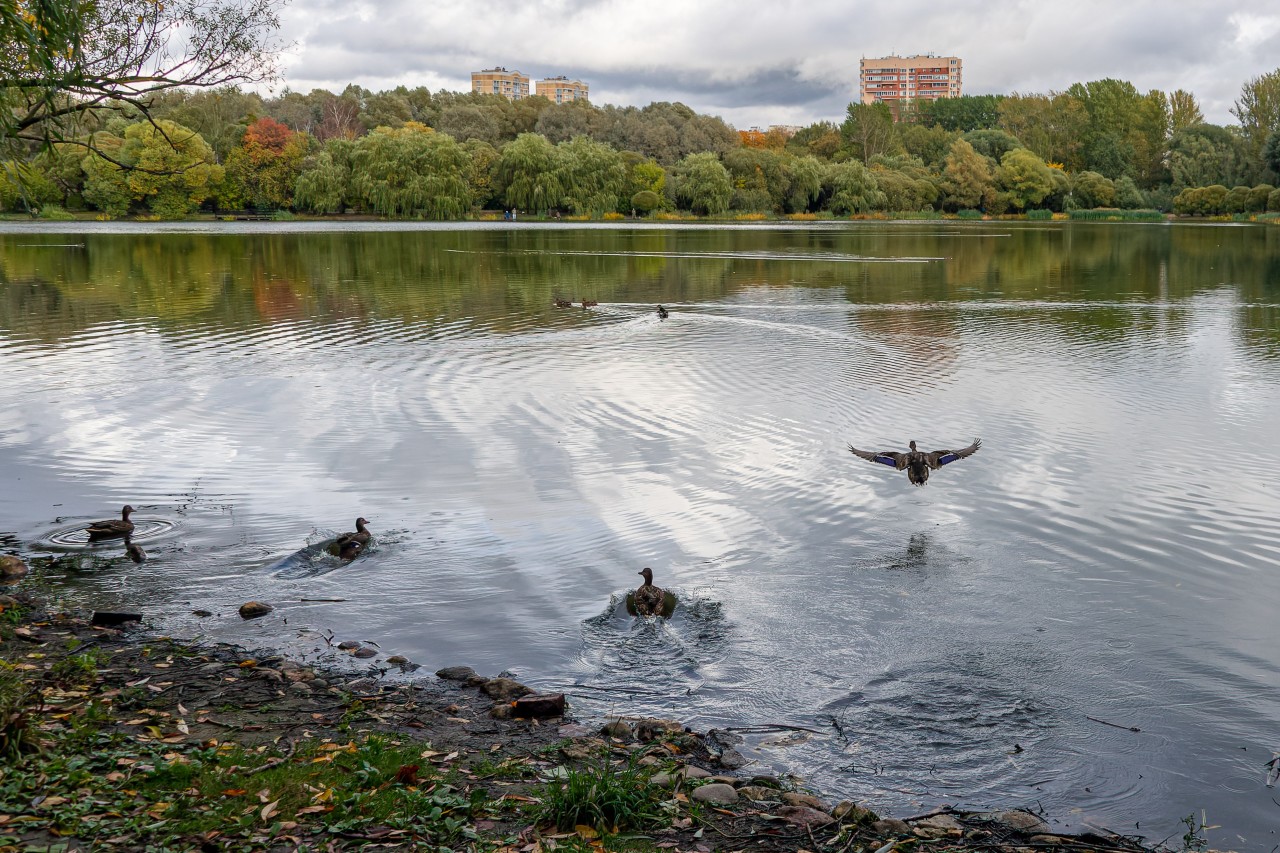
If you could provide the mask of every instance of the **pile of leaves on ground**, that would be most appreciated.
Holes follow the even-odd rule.
[[[885,819],[849,802],[833,808],[771,776],[732,776],[725,745],[665,721],[612,722],[602,731],[572,722],[494,718],[495,701],[473,686],[426,680],[410,683],[332,669],[325,671],[227,646],[194,646],[152,635],[93,627],[83,616],[45,612],[28,600],[0,596],[0,850],[334,850],[363,849],[484,850],[517,853],[606,850],[683,851],[741,850],[870,853],[964,849],[1143,851],[1137,840],[1118,837],[1052,835],[1040,819],[1023,812],[976,816],[942,809],[906,820]]]

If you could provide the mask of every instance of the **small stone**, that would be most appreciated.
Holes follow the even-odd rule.
[[[361,643],[349,640],[340,642],[337,646],[338,649],[346,651],[351,651],[361,647]]]
[[[408,659],[401,655],[394,655],[386,658],[386,663],[393,665],[401,665],[409,663]]]
[[[1030,812],[1019,810],[1009,810],[995,815],[994,820],[1019,832],[1032,833],[1048,833],[1051,828],[1045,821]]]
[[[290,689],[302,695],[308,695],[312,693],[312,688],[304,682],[300,681],[290,682]]]
[[[365,659],[375,657],[378,653],[376,649],[366,646],[362,646],[353,652],[353,657]]]
[[[9,609],[19,606],[19,602],[13,597],[5,595],[0,595],[0,612]]]
[[[28,574],[29,569],[23,560],[13,555],[4,555],[0,557],[0,578],[11,580],[23,577]]]
[[[914,822],[911,827],[912,831],[918,836],[930,838],[937,838],[953,834],[959,834],[963,832],[963,826],[953,817],[944,814],[928,817]]]
[[[646,755],[638,759],[637,763],[639,766],[650,767],[661,765],[661,760],[654,756],[650,755]]]
[[[634,736],[632,729],[627,723],[619,719],[615,719],[608,722],[603,726],[600,732],[603,736],[625,741],[631,740]]]
[[[691,764],[684,767],[684,775],[690,779],[706,779],[711,778],[713,774],[703,768]]]
[[[325,680],[320,678],[315,678],[310,680],[309,684],[314,689],[321,689],[329,687],[329,683]]]
[[[435,673],[438,678],[446,680],[462,681],[464,682],[476,676],[475,670],[468,666],[451,666],[439,670]]]
[[[206,618],[211,616],[214,614],[212,612],[207,610],[201,609],[191,611],[193,616],[194,615],[200,618]]]
[[[879,835],[904,835],[910,833],[911,829],[910,826],[900,819],[892,818],[885,818],[873,822],[870,828],[873,832]]]
[[[489,679],[485,677],[477,675],[473,675],[464,682],[468,687],[480,687],[487,683]]]
[[[781,782],[776,776],[768,775],[755,775],[746,783],[755,786],[761,786],[779,789],[783,787]]]
[[[253,601],[249,601],[242,605],[239,609],[240,616],[245,619],[250,619],[259,617],[272,612],[274,608],[269,604],[263,602]]]
[[[679,778],[676,775],[665,772],[660,772],[654,774],[649,780],[652,785],[664,788],[670,788],[674,787]]]
[[[585,761],[600,753],[605,746],[604,740],[593,737],[577,737],[560,749],[561,753],[568,759],[576,761]]]
[[[494,719],[510,719],[512,715],[512,706],[508,703],[500,703],[493,705],[489,712],[489,716]]]
[[[731,785],[720,783],[712,783],[694,789],[689,796],[693,801],[717,804],[729,804],[738,801],[738,791]]]
[[[505,702],[509,702],[520,696],[526,695],[535,692],[530,688],[511,679],[499,677],[488,681],[480,687],[482,693],[494,699]]]
[[[868,809],[861,807],[850,801],[842,801],[831,810],[831,815],[839,820],[854,823],[868,823],[878,820],[878,815]]]
[[[642,741],[650,741],[664,736],[662,735],[683,733],[684,728],[678,721],[658,718],[646,718],[637,722],[635,728],[636,737]]]
[[[833,818],[825,812],[804,805],[786,805],[776,810],[777,815],[783,818],[789,823],[798,827],[807,828],[825,825],[834,822]]]
[[[736,750],[729,749],[723,751],[716,761],[720,766],[729,769],[736,769],[744,766],[748,763],[746,758]]]
[[[820,801],[817,797],[807,794],[796,792],[786,792],[781,795],[781,801],[789,805],[796,806],[802,806],[826,812],[828,807]]]
[[[747,799],[755,802],[764,801],[772,801],[777,800],[778,792],[774,789],[762,786],[746,785],[737,788],[739,795]]]
[[[588,736],[592,733],[588,727],[579,723],[565,723],[558,728],[557,733],[561,738],[579,738]]]

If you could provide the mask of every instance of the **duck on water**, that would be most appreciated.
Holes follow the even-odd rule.
[[[127,536],[133,532],[135,525],[129,519],[130,514],[135,510],[130,505],[126,505],[122,508],[121,519],[111,519],[89,523],[85,529],[91,541]]]
[[[913,485],[920,486],[926,485],[931,470],[936,470],[947,464],[970,456],[981,447],[981,439],[976,437],[972,444],[958,450],[938,450],[926,453],[918,450],[915,440],[909,441],[909,452],[882,451],[878,452],[859,450],[850,444],[848,448],[851,453],[866,460],[891,466],[899,470],[906,470],[908,479]]]
[[[371,534],[367,527],[368,520],[360,516],[355,523],[356,531],[341,534],[327,549],[329,553],[342,559],[351,560],[360,554],[367,546],[371,539]]]
[[[634,615],[645,617],[652,616],[670,617],[674,611],[676,603],[676,595],[653,584],[653,574],[651,569],[647,567],[638,573],[644,578],[644,583],[627,596],[627,610]]]

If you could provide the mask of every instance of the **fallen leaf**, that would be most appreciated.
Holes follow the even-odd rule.
[[[178,731],[185,735],[189,735],[190,733],[188,726],[183,719],[178,719],[175,724]]]
[[[264,807],[261,811],[261,819],[266,820],[270,819],[278,810],[279,800],[275,800]]]
[[[232,797],[244,795],[246,793],[246,789],[238,789],[227,789],[222,791],[222,796]]]
[[[315,806],[310,806],[297,810],[296,815],[302,815],[325,813],[332,810],[333,806],[317,805]]]

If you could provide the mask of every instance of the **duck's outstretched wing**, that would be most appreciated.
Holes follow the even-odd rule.
[[[981,438],[976,438],[972,444],[959,450],[937,450],[928,454],[927,458],[930,468],[936,469],[950,463],[970,456],[981,447]]]
[[[854,455],[869,461],[884,464],[900,470],[905,469],[907,462],[907,454],[889,451],[876,452],[860,450],[849,444],[848,448]]]

